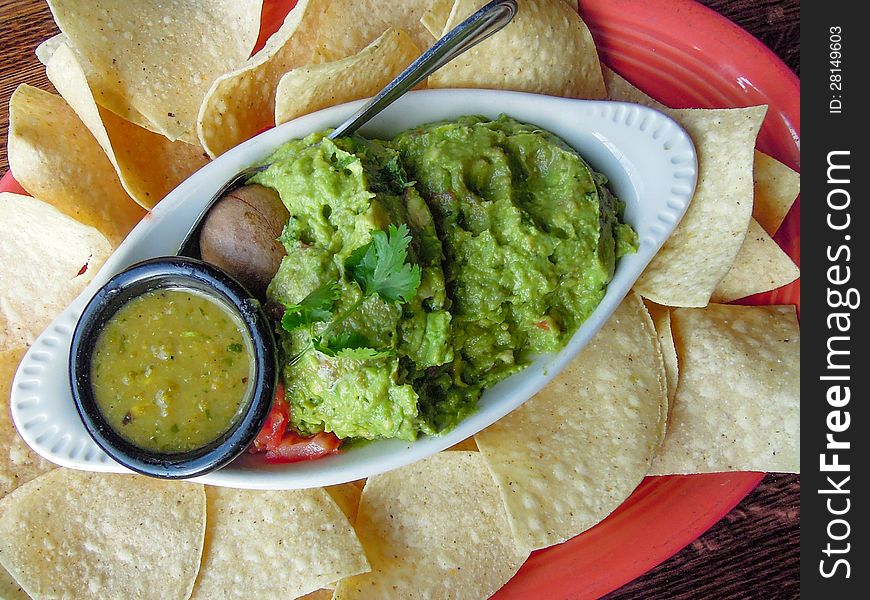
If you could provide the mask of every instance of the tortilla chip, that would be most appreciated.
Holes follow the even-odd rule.
[[[668,396],[668,405],[671,406],[676,392],[679,376],[678,360],[674,343],[669,308],[648,301],[644,303],[652,318],[661,349],[664,362]]]
[[[332,0],[324,13],[316,43],[318,61],[331,62],[357,54],[390,28],[406,32],[420,52],[430,47],[437,40],[424,26],[420,20],[433,0],[406,0],[398,4],[379,0]]]
[[[346,483],[326,487],[324,488],[331,498],[336,503],[347,518],[350,523],[354,523],[356,519],[361,494],[363,486],[352,483]]]
[[[287,72],[310,62],[313,53],[315,37],[325,3],[306,0],[300,0],[290,12],[281,27],[268,39],[264,47],[240,68],[222,75],[216,79],[205,96],[197,120],[197,129],[200,142],[210,156],[215,157],[262,131],[275,125],[274,119],[276,91],[280,78]]]
[[[22,485],[42,474],[53,469],[54,465],[31,450],[18,433],[11,419],[9,403],[13,376],[27,348],[18,348],[0,353],[0,499]]]
[[[719,283],[729,271],[742,245],[752,213],[753,195],[752,169],[755,141],[766,111],[766,106],[739,109],[707,110],[699,109],[667,110],[668,114],[684,127],[694,142],[698,158],[698,180],[693,198],[682,220],[635,284],[635,290],[645,297],[663,305],[694,307],[705,306]]]
[[[10,167],[16,179],[24,189],[80,222],[100,230],[116,247],[146,213],[124,191],[111,163],[97,142],[66,102],[59,96],[22,84],[14,92],[10,102],[10,124],[8,146]]]
[[[420,19],[420,22],[434,38],[440,38],[446,33],[445,28],[454,4],[454,0],[433,0],[428,9]],[[578,8],[578,4],[576,0],[563,0],[576,12]],[[605,68],[603,64],[601,69]]]
[[[14,578],[0,565],[0,597],[4,600],[29,600],[30,597],[26,594]]]
[[[9,399],[12,380],[18,365],[26,349],[20,348],[0,353],[0,499],[15,489],[42,474],[55,468],[53,464],[43,459],[29,448],[17,432],[11,420],[9,409]],[[29,598],[12,576],[0,564],[0,598],[7,600],[23,600]]]
[[[454,0],[435,0],[430,2],[429,6],[420,19],[420,24],[427,30],[434,40],[442,37],[444,33],[444,29],[449,18],[454,5]]]
[[[31,344],[52,319],[80,293],[112,251],[107,239],[95,229],[77,222],[45,203],[30,197],[5,192],[0,194],[0,221],[3,225],[2,243],[0,243],[0,292],[0,352]]]
[[[300,600],[332,600],[333,596],[333,589],[322,589],[303,596],[298,599]]]
[[[139,476],[94,473],[64,469],[57,469],[20,487],[0,502],[0,561],[30,596],[38,598],[185,598],[189,596],[199,567],[205,524],[205,497],[201,485],[165,481]]]
[[[799,276],[799,270],[773,240],[760,228],[759,223],[772,235],[778,228],[799,192],[799,175],[781,163],[756,150],[753,155],[754,173],[754,205],[751,215],[760,221],[749,220],[745,237],[726,275],[716,286],[710,298],[713,302],[726,302],[753,294],[775,289],[792,281]],[[666,112],[679,121],[686,111],[671,110],[647,95],[610,69],[605,67],[604,73],[609,99],[642,104]],[[659,278],[656,283],[648,281],[645,275],[636,287],[644,295],[655,293],[664,294],[668,304],[684,306],[664,289],[668,285]],[[678,228],[687,243],[694,229],[703,236],[704,223],[697,212],[690,206],[689,211],[693,212],[693,221]],[[721,238],[730,240],[726,253],[712,261],[718,274],[733,249],[733,238],[729,239],[728,231],[723,230],[717,233]],[[709,172],[713,160],[722,164],[713,167],[723,170],[730,168],[725,163],[726,157],[706,154],[706,160],[701,165],[701,172]],[[670,259],[676,263],[669,271],[675,276],[685,275],[679,267],[680,250],[669,241],[665,246],[671,246]],[[708,184],[702,191],[700,182],[693,203],[697,203],[700,193],[705,203],[711,203],[716,199]],[[745,177],[741,178],[740,221],[744,217],[746,188]],[[704,131],[696,128],[689,131],[697,146]],[[691,295],[697,298],[695,305],[703,306],[702,295],[695,289]],[[713,244],[707,251],[714,256],[719,253],[720,246]],[[728,186],[730,180],[719,180],[719,186]],[[706,139],[701,138],[706,153],[709,149]],[[657,290],[644,289],[654,285],[660,286]],[[711,222],[714,217],[711,212],[706,219]],[[661,258],[658,263],[660,269],[665,259]],[[739,161],[745,165],[745,153]],[[749,145],[749,140],[744,138],[743,143]],[[704,281],[704,287],[709,286],[709,281]],[[689,216],[688,211],[684,223]]]
[[[244,490],[207,486],[206,490],[208,517],[202,565],[191,600],[210,598],[294,598],[317,590],[341,578],[368,571],[368,564],[359,541],[346,517],[323,489],[275,491]]]
[[[597,52],[590,32],[577,13],[562,0],[519,0],[519,12],[510,24],[491,38],[461,55],[437,71],[427,80],[430,88],[477,88],[500,89],[533,92],[566,97],[600,99],[606,94]],[[451,29],[484,5],[487,0],[457,0],[444,29]]]
[[[284,75],[279,82],[276,94],[275,122],[280,124],[305,114],[330,106],[375,95],[419,56],[420,52],[407,33],[390,29],[359,53],[336,62],[309,65],[295,69]]]
[[[753,216],[768,234],[774,235],[785,218],[794,202],[800,192],[800,175],[779,161],[761,152],[756,151],[754,166],[755,194],[755,205],[753,211]]]
[[[670,419],[668,434],[653,463],[651,474],[680,474],[731,471],[758,471],[799,472],[800,398],[800,333],[794,306],[755,306],[711,305],[704,309],[678,309],[671,312],[674,335],[680,362],[680,380]]]
[[[46,66],[56,50],[64,43],[68,43],[68,39],[66,35],[61,33],[45,40],[38,45],[35,51],[36,56],[41,63]]]
[[[171,140],[183,139],[194,143],[196,120],[201,102],[215,78],[237,67],[247,59],[258,37],[262,0],[214,0],[205,3],[186,0],[177,0],[170,4],[121,0],[102,0],[83,3],[77,0],[48,0],[55,21],[72,45],[93,68],[89,83],[98,104],[143,127],[151,127]],[[148,123],[136,122],[137,114],[144,115]]]
[[[602,71],[607,93],[607,99],[615,101],[627,102],[644,105],[655,109],[665,111],[668,107],[652,98],[636,87],[617,73],[605,65],[602,65]]]
[[[440,38],[446,33],[445,28],[454,4],[454,0],[434,0],[419,21],[434,38]],[[578,8],[578,4],[576,0],[564,0],[575,13]]]
[[[335,600],[362,598],[426,598],[431,600],[451,598],[487,598],[508,581],[524,562],[528,552],[520,550],[513,541],[504,508],[497,489],[480,454],[473,452],[442,452],[419,462],[369,479],[363,492],[356,528],[372,566],[372,573],[341,580],[335,591]]]
[[[112,163],[124,188],[131,197],[144,208],[149,209],[191,174],[209,161],[200,148],[182,141],[171,141],[161,135],[154,133],[120,117],[108,110],[98,106],[89,88],[85,74],[72,48],[65,43],[56,49],[47,65],[48,77],[100,145]]]
[[[651,458],[663,435],[667,416],[667,400],[664,365],[652,321],[640,298],[632,293],[623,303],[581,354],[543,390],[519,408],[475,436],[478,445],[500,489],[517,543],[531,550],[547,547],[567,540],[597,524],[622,503],[643,479],[649,468]]]
[[[800,175],[785,165],[760,151],[756,150],[754,154],[754,205],[752,215],[771,236],[775,234],[800,191]],[[636,103],[665,111],[669,109],[640,90],[604,65],[603,69],[605,82],[608,92],[608,99]]]
[[[791,259],[755,220],[751,219],[746,236],[733,265],[725,277],[717,286],[711,298],[713,302],[725,303],[754,294],[769,291],[790,283],[800,276],[800,270]]]
[[[66,35],[61,33],[42,42],[36,49],[35,53],[42,64],[47,67],[56,50],[62,45],[67,45],[73,52],[79,65],[85,74],[90,89],[106,89],[107,85],[100,80],[102,75],[89,63],[85,57],[74,48]],[[143,115],[131,107],[118,106],[114,114],[123,114],[125,119],[153,132],[159,132],[160,128]]]

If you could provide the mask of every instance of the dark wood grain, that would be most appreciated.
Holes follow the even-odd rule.
[[[712,529],[669,560],[607,597],[611,600],[650,598],[688,599],[751,598],[775,599],[799,597],[799,506],[800,478],[794,475],[768,475],[759,487]],[[46,89],[52,89],[33,51],[40,41],[58,33],[44,0],[0,0],[0,149],[0,174],[7,170],[6,142],[9,97],[18,85],[25,82]],[[706,4],[746,29],[765,43],[795,71],[799,74],[799,0],[701,0]]]
[[[9,116],[9,100],[13,92],[22,82],[48,90],[55,91],[46,76],[44,67],[36,58],[35,49],[41,42],[59,32],[52,18],[47,4],[42,0],[0,0],[0,174],[4,174],[8,169],[7,150],[7,140]]]

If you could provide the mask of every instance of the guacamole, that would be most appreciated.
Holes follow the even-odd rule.
[[[623,204],[606,188],[606,177],[593,171],[576,152],[550,133],[503,116],[494,121],[476,116],[414,128],[387,142],[356,137],[328,140],[322,132],[283,145],[268,160],[272,165],[250,181],[276,189],[291,215],[280,239],[287,253],[267,292],[272,304],[294,308],[314,291],[336,282],[334,314],[341,315],[339,326],[317,323],[307,330],[279,328],[286,363],[283,374],[292,427],[305,436],[327,430],[342,438],[399,438],[413,441],[419,433],[440,434],[473,411],[483,390],[527,365],[535,354],[559,350],[602,299],[618,258],[636,247],[635,231],[621,222]],[[388,302],[378,295],[368,296],[348,272],[350,261],[381,232],[404,225],[408,232],[407,262],[420,268],[417,292],[406,302]],[[309,350],[311,334],[323,331],[359,341],[349,351]]]

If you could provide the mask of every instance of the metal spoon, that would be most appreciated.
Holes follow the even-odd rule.
[[[372,118],[443,65],[502,29],[512,20],[517,11],[517,0],[493,0],[480,9],[446,34],[353,115],[326,137],[330,139],[351,135]],[[203,221],[212,206],[229,191],[241,185],[253,175],[268,168],[271,163],[267,163],[246,168],[221,186],[207,204],[178,250],[179,255],[194,256],[198,254],[199,232]]]

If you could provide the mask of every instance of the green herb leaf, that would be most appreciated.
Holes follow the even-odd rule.
[[[411,187],[417,182],[407,180],[405,171],[399,160],[399,156],[397,153],[384,164],[384,170],[389,178],[395,182],[400,189]]]
[[[341,170],[347,168],[352,164],[361,160],[356,156],[352,154],[348,154],[343,157],[337,157],[335,164],[337,170]]]
[[[309,326],[316,322],[326,322],[332,318],[332,310],[338,295],[339,287],[337,282],[332,281],[323,284],[311,292],[298,304],[287,305],[282,320],[282,326],[286,331],[291,332],[301,327]]]
[[[370,243],[355,250],[344,263],[351,277],[361,286],[365,296],[377,294],[385,301],[391,303],[411,301],[419,286],[421,278],[421,270],[419,265],[406,264],[407,249],[411,241],[408,227],[404,223],[397,228],[390,224],[388,232],[376,231],[371,232],[372,239]]]
[[[371,344],[368,338],[361,334],[354,332],[343,332],[330,337],[324,340],[322,339],[315,340],[315,345],[319,350],[323,348],[329,351],[335,352],[343,349],[369,347]]]
[[[313,347],[320,352],[328,356],[362,360],[386,357],[392,354],[392,350],[380,350],[373,348],[371,342],[364,336],[358,333],[350,332],[346,332],[324,339],[316,337],[313,341]]]
[[[349,348],[340,350],[336,353],[336,357],[354,360],[369,360],[388,357],[392,354],[392,350],[380,350],[368,347],[364,347],[360,348]]]
[[[243,347],[241,343],[232,343],[227,346],[227,350],[236,353],[240,353],[243,351]]]

